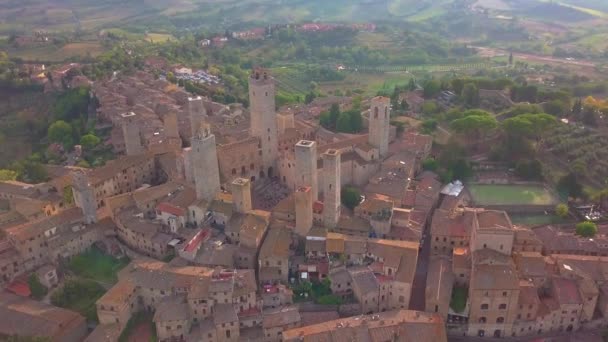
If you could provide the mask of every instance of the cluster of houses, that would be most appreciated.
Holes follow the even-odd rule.
[[[273,77],[263,70],[254,70],[249,80],[250,108],[225,106],[194,96],[142,72],[94,84],[92,92],[99,100],[98,118],[112,125],[111,143],[121,157],[99,168],[54,167],[52,181],[34,186],[15,182],[0,182],[0,284],[12,293],[0,294],[0,310],[17,319],[46,322],[39,330],[9,321],[0,323],[0,334],[48,336],[57,341],[116,341],[135,314],[149,312],[160,340],[215,341],[410,340],[447,341],[447,336],[527,336],[604,324],[604,292],[602,240],[594,241],[597,254],[584,254],[588,242],[549,227],[542,231],[513,226],[506,212],[469,208],[466,191],[442,193],[437,175],[420,170],[422,162],[430,155],[433,138],[413,132],[397,135],[390,123],[390,99],[376,96],[365,103],[364,121],[369,133],[352,135],[330,132],[320,127],[313,111],[337,103],[347,109],[350,100],[336,97],[303,108],[275,111]],[[25,276],[34,272],[49,286],[61,286],[61,269],[67,260],[94,246],[112,254],[127,254],[133,261],[118,274],[118,281],[96,303],[99,323],[89,335],[84,316],[26,298],[19,290]],[[341,304],[324,310],[296,303],[306,299],[292,289],[308,282],[326,282]],[[352,210],[343,206],[341,196],[345,184],[360,188],[362,202]],[[460,313],[449,307],[452,295],[460,287],[468,290],[468,301]],[[62,195],[68,187],[73,191],[73,202]],[[275,198],[267,192],[285,194]]]

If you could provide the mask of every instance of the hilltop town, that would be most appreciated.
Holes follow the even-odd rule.
[[[109,143],[119,157],[99,167],[54,166],[48,182],[32,185],[14,181],[0,182],[0,286],[0,334],[47,336],[53,341],[116,341],[142,317],[149,317],[160,341],[446,341],[449,337],[527,337],[566,332],[579,334],[605,326],[608,319],[608,277],[608,244],[603,231],[592,240],[547,225],[537,230],[514,224],[504,207],[478,205],[460,181],[445,186],[438,175],[421,165],[432,155],[433,137],[411,131],[400,132],[391,123],[391,98],[376,96],[355,105],[353,98],[336,96],[316,99],[309,104],[275,109],[275,79],[266,69],[254,69],[249,77],[249,107],[222,104],[190,93],[144,71],[95,82],[89,92],[98,100],[97,118],[109,126]],[[82,314],[32,298],[37,283],[56,293],[71,280],[73,261],[92,251],[127,261],[111,281],[99,281],[103,288],[93,307],[94,328]],[[364,134],[336,133],[319,125],[318,114],[331,108],[362,111]],[[415,91],[407,98],[414,105]],[[71,188],[73,199],[63,193]]]

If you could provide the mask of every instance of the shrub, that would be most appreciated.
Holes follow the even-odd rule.
[[[28,279],[28,284],[30,288],[32,296],[34,299],[41,300],[46,295],[48,291],[46,287],[41,283],[36,275],[37,274],[32,274]]]
[[[565,218],[567,217],[569,213],[569,209],[567,205],[562,203],[563,204],[558,204],[555,209],[555,214],[561,218]]]
[[[576,225],[576,234],[583,237],[594,237],[597,232],[597,225],[594,223],[589,221],[585,221],[580,223]]]

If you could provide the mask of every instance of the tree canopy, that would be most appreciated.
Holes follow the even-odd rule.
[[[73,146],[72,126],[66,122],[62,120],[58,120],[49,126],[48,131],[48,137],[50,142],[62,144],[67,150]]]
[[[80,143],[85,150],[90,150],[94,148],[99,144],[101,140],[95,135],[91,133],[84,135],[80,138]]]
[[[431,98],[437,95],[438,95],[441,90],[441,83],[437,80],[428,80],[424,85],[423,90],[423,94],[425,98]]]
[[[348,208],[352,210],[353,209],[360,204],[361,200],[361,196],[360,192],[357,188],[350,186],[346,186],[342,188],[341,193],[341,200],[344,205]]]

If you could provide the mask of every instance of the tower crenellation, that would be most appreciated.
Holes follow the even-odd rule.
[[[313,201],[318,200],[318,191],[317,168],[317,147],[315,141],[301,140],[296,144],[295,149],[296,173],[296,187],[304,187],[308,186],[311,187]]]

